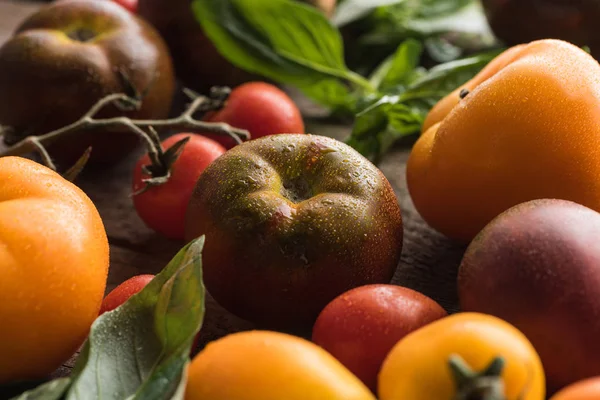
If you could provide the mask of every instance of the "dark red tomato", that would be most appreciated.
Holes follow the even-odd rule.
[[[447,315],[446,311],[436,302],[423,294],[407,288],[394,285],[375,284],[363,286],[347,291],[328,304],[320,314],[314,326],[312,340],[334,356],[369,387],[375,394],[377,386],[377,375],[386,356],[397,342],[411,332]]]
[[[236,87],[232,91],[224,107],[218,111],[207,115],[205,119],[211,122],[224,122],[234,127],[249,131],[252,139],[274,134],[297,133],[306,133],[301,113],[296,105],[287,94],[275,86],[264,82],[250,82]],[[233,139],[227,137],[208,134],[206,136],[216,140],[228,149],[236,145]]]
[[[154,277],[154,275],[146,274],[135,276],[125,281],[111,291],[103,300],[99,314],[100,316],[104,313],[115,309],[124,303],[133,295],[141,291]]]
[[[212,162],[226,151],[222,145],[209,138],[199,135],[187,133],[181,133],[170,137],[162,143],[165,150],[185,137],[190,136],[189,140],[178,158],[173,165],[170,178],[165,184],[154,186],[144,192],[133,196],[134,205],[137,213],[147,226],[168,238],[183,241],[186,209],[197,181],[202,173]],[[142,166],[150,164],[149,158],[146,154],[136,163],[133,180],[133,190],[135,194],[146,185],[141,180],[149,177],[142,172]]]

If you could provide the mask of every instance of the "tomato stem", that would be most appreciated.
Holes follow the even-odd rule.
[[[136,134],[145,142],[150,160],[156,171],[167,171],[169,167],[163,164],[164,153],[157,135],[152,129],[157,128],[173,129],[216,134],[232,137],[238,144],[250,138],[250,133],[246,130],[236,128],[224,123],[206,122],[195,118],[196,113],[205,113],[222,107],[230,92],[230,88],[214,87],[209,96],[199,95],[188,90],[184,91],[192,101],[179,116],[167,119],[151,120],[132,119],[122,116],[99,119],[95,116],[106,107],[112,104],[122,110],[140,109],[142,102],[141,96],[122,93],[116,93],[110,94],[101,99],[95,104],[77,121],[56,130],[40,135],[26,137],[1,152],[0,157],[13,156],[20,156],[33,151],[38,152],[42,157],[44,164],[52,169],[56,169],[46,149],[47,146],[59,139],[63,139],[80,131],[101,128],[107,129],[124,127]],[[12,127],[1,127],[4,132],[11,132]]]
[[[504,391],[504,383],[501,376],[505,363],[503,357],[496,357],[491,362],[483,371],[479,372],[474,371],[459,355],[454,354],[450,356],[448,363],[457,387],[456,395],[453,400],[507,400]]]

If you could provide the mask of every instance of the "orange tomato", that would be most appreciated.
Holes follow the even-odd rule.
[[[550,400],[596,400],[600,399],[600,376],[583,380],[567,386],[550,398]]]
[[[332,356],[320,347],[304,339],[282,333],[267,331],[248,331],[229,335],[211,343],[194,358],[188,369],[188,382],[185,396],[185,400],[375,400],[369,389]]]
[[[0,331],[0,382],[39,378],[52,372],[70,357],[84,341],[94,320],[98,314],[105,289],[109,260],[109,248],[103,224],[94,204],[80,189],[53,171],[33,161],[16,157],[0,158],[0,320],[2,324]]]
[[[506,399],[537,400],[545,400],[545,377],[539,357],[531,344],[521,332],[504,321],[489,315],[474,313],[459,313],[441,319],[411,333],[397,343],[385,359],[379,375],[378,388],[379,400],[421,400],[471,398],[477,398],[463,388],[463,397],[458,397],[457,380],[453,375],[449,364],[451,357],[461,362],[473,372],[483,372],[491,365],[493,360],[499,357],[504,361],[504,368],[496,368],[499,376],[494,383],[504,385],[503,391]]]
[[[407,165],[407,184],[416,208],[429,225],[451,238],[467,244],[492,219],[512,206],[534,199],[551,198],[570,200],[600,211],[600,127],[600,64],[580,48],[560,40],[541,40],[512,48],[500,55],[474,79],[439,102],[431,111],[424,124],[424,132],[412,149]],[[470,92],[465,96],[459,95],[463,88]]]

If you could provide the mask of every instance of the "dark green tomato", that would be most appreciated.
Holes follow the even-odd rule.
[[[45,6],[22,22],[13,35],[0,49],[0,125],[12,126],[18,134],[39,135],[72,123],[84,114],[101,98],[114,92],[129,93],[127,81],[141,92],[147,90],[141,108],[133,112],[125,112],[114,107],[108,107],[98,117],[126,116],[143,119],[160,119],[168,116],[175,87],[175,81],[170,54],[158,32],[147,23],[111,1],[63,0]],[[113,162],[127,154],[139,143],[139,139],[127,129],[110,129],[92,131],[81,131],[55,143],[50,148],[50,155],[69,165],[80,157],[88,146],[92,145],[92,161]],[[8,142],[18,141],[19,137],[6,137]]]
[[[236,315],[269,328],[307,329],[311,327],[320,311],[333,299],[349,289],[371,283],[388,283],[396,270],[402,249],[403,228],[400,209],[393,190],[384,175],[370,162],[349,146],[333,139],[316,135],[284,134],[256,139],[235,147],[213,162],[200,177],[188,208],[186,219],[186,241],[205,234],[206,240],[203,255],[204,276],[207,288],[217,302]]]
[[[600,17],[600,3],[596,0],[481,0],[491,28],[497,37],[509,46],[546,38],[561,39],[579,46],[590,46],[593,55],[600,51],[600,32],[597,21]]]

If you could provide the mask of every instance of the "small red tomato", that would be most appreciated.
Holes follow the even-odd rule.
[[[185,215],[187,207],[198,179],[207,166],[226,151],[222,145],[209,138],[199,135],[187,133],[181,133],[170,137],[161,144],[165,150],[188,135],[190,139],[185,145],[183,150],[172,167],[171,175],[168,181],[161,185],[151,187],[146,191],[133,196],[134,205],[137,213],[147,226],[170,239],[183,240],[184,236]],[[145,155],[136,163],[133,179],[133,188],[134,194],[144,188],[145,184],[142,179],[150,177],[142,172],[142,166],[150,164],[149,156]]]
[[[235,127],[249,131],[253,140],[267,135],[291,133],[305,133],[304,123],[299,109],[290,97],[276,86],[262,82],[249,82],[236,87],[232,91],[224,107],[219,111],[207,114],[206,120],[212,122],[223,122]],[[229,149],[235,146],[236,142],[228,137],[206,134],[206,136],[214,139]]]
[[[138,1],[139,0],[111,0],[120,5],[129,11],[133,13],[137,13]]]
[[[133,295],[141,291],[154,277],[155,275],[145,274],[135,276],[125,281],[111,291],[103,300],[99,314],[100,315],[104,313],[115,309],[124,303]]]
[[[374,284],[363,286],[350,290],[339,296],[327,305],[320,314],[314,326],[312,340],[334,356],[369,387],[375,394],[377,387],[377,377],[382,364],[389,352],[398,341],[411,332],[447,315],[446,311],[436,302],[423,294],[407,288],[394,285]]]

